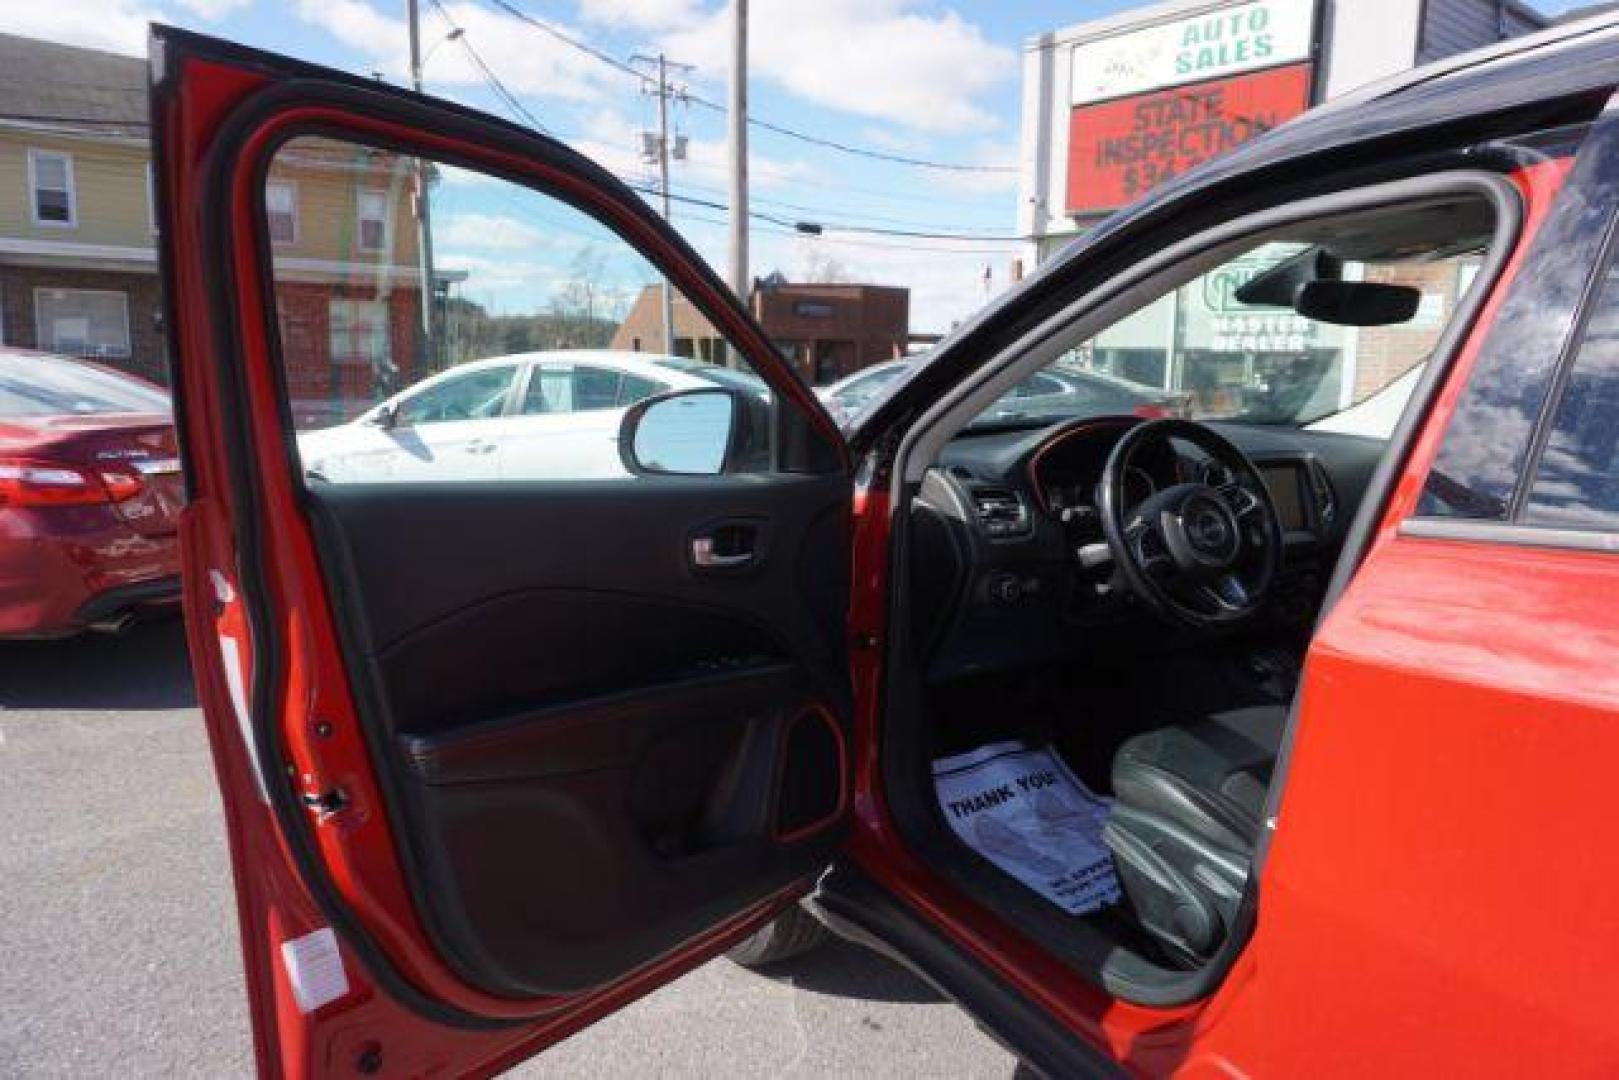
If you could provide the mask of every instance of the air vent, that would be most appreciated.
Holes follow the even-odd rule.
[[[1312,492],[1316,507],[1317,519],[1321,528],[1326,529],[1334,526],[1338,509],[1336,496],[1326,471],[1319,461],[1310,459],[1309,466]]]
[[[1017,493],[1008,488],[989,485],[975,485],[970,491],[974,511],[981,528],[992,539],[1006,539],[1027,536],[1032,532],[1032,523],[1028,509]]]

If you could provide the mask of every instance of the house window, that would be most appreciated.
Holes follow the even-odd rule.
[[[121,291],[43,288],[35,288],[36,341],[39,348],[45,351],[94,359],[128,359],[131,353],[127,294]]]
[[[334,300],[329,301],[329,331],[330,363],[345,365],[364,365],[382,369],[389,361],[391,344],[387,302],[378,300]]]
[[[73,162],[70,154],[30,149],[28,153],[32,218],[35,225],[70,226],[76,225],[76,198],[74,189]]]
[[[266,213],[269,235],[273,245],[289,245],[297,243],[298,225],[296,188],[292,183],[267,183],[265,190]]]
[[[358,193],[358,208],[359,248],[364,251],[385,251],[388,245],[388,200],[386,191],[363,190]]]

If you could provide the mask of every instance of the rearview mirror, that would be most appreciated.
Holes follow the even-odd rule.
[[[737,435],[741,410],[734,391],[718,388],[702,388],[662,394],[645,400],[627,410],[620,427],[619,450],[624,467],[633,475],[717,475],[724,471]]]
[[[1294,295],[1293,308],[1299,315],[1313,320],[1339,325],[1370,327],[1404,323],[1416,315],[1422,296],[1421,291],[1413,286],[1371,282],[1332,280],[1313,280],[1300,285]]]

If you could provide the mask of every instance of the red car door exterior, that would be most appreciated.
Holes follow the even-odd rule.
[[[492,1075],[723,951],[805,893],[837,845],[847,816],[849,695],[842,639],[850,481],[837,429],[716,277],[630,190],[559,144],[448,105],[183,32],[157,29],[153,41],[153,108],[164,267],[190,503],[181,526],[189,643],[226,809],[259,1065],[264,1074]],[[321,139],[440,159],[546,193],[656,265],[769,382],[775,396],[770,460],[742,476],[622,478],[618,481],[327,488],[299,475],[278,348],[263,196],[266,162],[281,142],[312,131]],[[548,653],[595,664],[621,642],[667,661],[698,661],[693,675],[606,669],[592,688],[533,682]],[[398,611],[438,592],[449,597],[388,649],[356,646],[380,605]],[[442,694],[459,668],[494,672],[447,704]],[[630,827],[665,827],[654,850],[631,852]],[[412,707],[435,722],[428,730],[394,731],[397,715]],[[481,693],[487,714],[443,725]],[[744,643],[718,656],[701,652],[709,639]],[[582,634],[605,646],[586,656],[569,642]],[[489,935],[501,919],[529,933]],[[707,560],[706,542],[732,561]],[[737,516],[713,523],[716,505]],[[421,675],[452,653],[450,667]]]

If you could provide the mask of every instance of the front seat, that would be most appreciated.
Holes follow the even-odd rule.
[[[1286,708],[1275,705],[1221,712],[1193,722],[1169,726],[1130,738],[1117,751],[1111,771],[1116,803],[1104,835],[1112,851],[1124,893],[1138,920],[1171,960],[1191,968],[1206,962],[1232,929],[1263,822],[1266,795],[1286,724]]]

